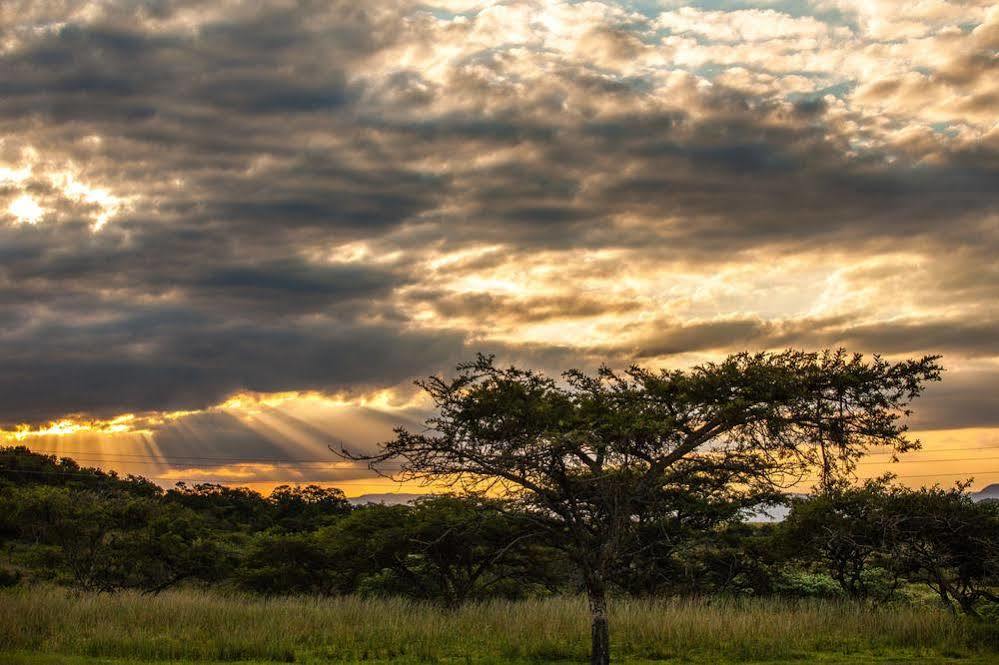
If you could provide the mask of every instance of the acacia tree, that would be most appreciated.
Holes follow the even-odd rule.
[[[919,446],[905,436],[906,405],[921,393],[926,382],[940,379],[936,355],[897,363],[838,351],[741,354],[684,371],[632,368],[620,373],[604,367],[594,375],[571,369],[557,379],[532,370],[498,367],[491,356],[479,355],[474,362],[459,365],[454,378],[433,377],[417,382],[431,396],[438,414],[426,420],[427,430],[415,434],[402,428],[373,455],[342,454],[350,459],[367,461],[374,470],[389,463],[402,467],[398,479],[450,484],[465,491],[505,494],[547,531],[577,567],[588,596],[591,618],[591,664],[603,665],[611,661],[606,597],[610,574],[626,555],[635,524],[651,513],[671,511],[670,497],[677,486],[696,486],[700,478],[724,476],[731,491],[766,494],[796,482],[818,466],[824,479],[848,471],[870,446],[887,446],[900,453]]]

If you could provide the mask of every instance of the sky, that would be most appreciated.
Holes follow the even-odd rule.
[[[482,353],[551,372],[600,366],[687,367],[743,350],[838,347],[895,358],[941,353],[947,372],[916,405],[911,427],[926,448],[891,466],[875,455],[859,467],[862,477],[891,469],[909,485],[999,482],[999,9],[991,0],[747,0],[594,2],[438,0],[251,2],[6,0],[0,10],[0,439],[159,481],[227,482],[266,490],[280,483],[324,482],[348,493],[413,490],[332,457],[329,445],[368,452],[398,424],[417,429],[429,406],[411,382]]]

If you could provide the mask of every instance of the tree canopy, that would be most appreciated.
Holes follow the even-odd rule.
[[[400,478],[448,484],[466,491],[500,494],[516,501],[579,568],[590,602],[592,618],[592,663],[603,664],[610,660],[606,594],[609,574],[627,554],[636,526],[648,513],[667,514],[676,507],[676,497],[714,482],[732,501],[768,496],[817,472],[824,482],[853,471],[857,460],[874,445],[900,453],[919,446],[907,437],[908,404],[942,373],[936,356],[895,362],[838,351],[740,354],[685,370],[651,370],[635,366],[621,372],[605,367],[592,374],[572,369],[556,378],[528,369],[499,367],[491,356],[479,355],[475,361],[459,365],[455,377],[433,376],[418,383],[433,399],[437,414],[427,420],[425,431],[413,433],[401,428],[375,455],[342,454],[375,467],[389,463],[401,465]]]

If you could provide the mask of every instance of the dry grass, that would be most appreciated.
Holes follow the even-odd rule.
[[[52,588],[34,588],[0,593],[0,652],[28,652],[143,660],[285,661],[394,659],[435,661],[441,659],[584,660],[589,644],[585,602],[578,598],[482,603],[451,611],[398,599],[312,598],[262,599],[258,597],[179,590],[152,597],[128,593],[116,595],[83,595]],[[613,604],[612,640],[616,654],[641,659],[771,660],[800,658],[813,654],[993,655],[997,653],[996,626],[976,625],[933,609],[908,607],[877,608],[828,601],[732,600],[619,600]]]

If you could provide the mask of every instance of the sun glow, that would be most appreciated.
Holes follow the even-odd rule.
[[[30,185],[39,186],[50,192],[48,204],[56,210],[65,202],[85,207],[84,214],[92,219],[91,229],[95,232],[101,230],[109,221],[133,205],[136,196],[120,196],[114,193],[110,187],[95,183],[81,175],[81,170],[73,162],[53,163],[44,159],[35,148],[28,146],[20,151],[20,165],[0,165],[0,185],[6,185],[20,192],[8,205],[8,212],[18,223],[36,225],[50,212],[29,191]],[[98,145],[102,142],[99,135],[86,138],[88,143]]]
[[[314,484],[342,488],[350,497],[373,492],[428,492],[417,483],[403,487],[357,463],[338,458],[330,449],[339,445],[358,452],[373,449],[374,442],[390,439],[393,425],[414,425],[411,409],[422,407],[422,397],[408,390],[386,389],[355,395],[301,391],[268,393],[240,392],[218,404],[202,410],[158,413],[126,414],[103,420],[72,416],[41,425],[21,425],[10,430],[0,430],[0,444],[25,445],[39,453],[72,458],[81,465],[142,476],[167,488],[181,481],[189,483],[218,483],[248,487],[266,493],[281,484]],[[217,427],[244,435],[220,441]],[[180,442],[198,442],[193,447]]]
[[[123,415],[108,419],[65,418],[35,427],[24,425],[0,433],[0,443],[27,445],[38,452],[77,459],[80,464],[144,476],[166,487],[178,482],[208,482],[246,486],[266,493],[278,485],[311,483],[342,488],[350,497],[373,492],[425,493],[433,490],[418,483],[396,484],[392,478],[378,476],[363,466],[338,458],[329,450],[341,444],[354,451],[373,450],[374,443],[388,439],[393,425],[415,426],[424,405],[421,395],[382,389],[365,395],[328,395],[318,392],[240,393],[207,410]],[[999,455],[999,429],[982,428],[913,432],[925,444],[921,450],[902,455],[899,462],[891,465],[889,454],[877,452],[861,461],[857,476],[866,478],[892,471],[904,485],[917,486],[939,482],[945,486],[972,476],[976,488],[999,480],[999,472],[978,464]],[[268,441],[271,449],[240,445],[214,445],[212,425],[201,420],[215,416],[243,426],[247,434]],[[200,445],[177,447],[177,437]]]
[[[198,411],[176,411],[139,414],[128,413],[119,415],[109,419],[94,419],[81,416],[71,416],[40,425],[20,424],[9,430],[0,429],[0,442],[17,443],[32,439],[83,434],[101,434],[105,435],[126,434],[152,435],[156,429],[165,424],[196,413]]]
[[[96,232],[102,229],[110,219],[117,215],[128,206],[128,201],[111,193],[109,189],[82,182],[74,172],[68,170],[63,172],[50,175],[51,183],[63,192],[65,196],[85,205],[95,207],[96,211],[93,215],[92,229]]]
[[[419,395],[415,395],[392,388],[358,394],[338,393],[326,393],[319,391],[293,391],[266,393],[251,391],[241,391],[231,396],[218,405],[207,410],[220,410],[238,412],[248,412],[268,407],[277,407],[289,402],[327,407],[360,407],[384,410],[393,410],[419,407],[423,402]]]
[[[306,410],[349,408],[367,408],[379,411],[405,410],[427,406],[421,394],[395,389],[383,389],[362,394],[329,394],[317,391],[294,391],[267,393],[244,391],[236,393],[219,404],[199,410],[181,410],[166,412],[128,413],[105,419],[98,419],[81,416],[70,416],[46,423],[33,425],[23,423],[9,429],[0,429],[0,442],[22,442],[29,439],[80,434],[139,434],[152,435],[163,426],[198,414],[223,412],[238,418],[256,416],[287,405]]]
[[[35,225],[41,220],[45,213],[45,209],[41,207],[37,201],[30,195],[26,194],[22,194],[11,202],[8,207],[8,212],[16,219],[19,224],[28,224]]]

